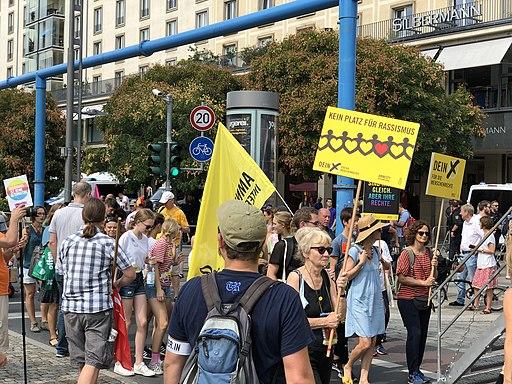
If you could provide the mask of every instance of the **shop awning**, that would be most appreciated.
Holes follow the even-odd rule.
[[[82,108],[82,117],[81,115],[82,120],[84,120],[92,118],[99,116],[106,115],[103,111],[104,104],[98,104],[100,105],[95,105],[87,106]],[[73,120],[76,121],[78,120],[78,114],[76,108],[73,114]],[[66,116],[66,109],[62,110],[62,114],[65,119]]]
[[[437,62],[444,65],[444,71],[492,65],[501,63],[512,43],[512,37],[498,39],[445,47],[440,52]]]
[[[421,54],[425,56],[429,57],[433,59],[440,49],[441,48],[435,48],[433,49],[432,49],[421,51]]]

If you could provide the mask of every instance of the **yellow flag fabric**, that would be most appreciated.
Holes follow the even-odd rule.
[[[272,183],[258,165],[222,123],[219,123],[210,164],[203,193],[193,247],[189,260],[189,269],[187,279],[206,273],[223,268],[223,260],[218,253],[217,231],[218,223],[216,213],[219,206],[226,201],[234,199],[243,201],[260,208],[272,194],[276,190]]]

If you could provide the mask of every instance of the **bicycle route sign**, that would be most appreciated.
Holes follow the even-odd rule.
[[[194,108],[191,112],[189,118],[190,123],[192,127],[199,131],[206,131],[213,127],[216,119],[215,113],[214,113],[213,109],[205,105],[201,105]]]
[[[189,146],[189,152],[192,158],[196,161],[201,162],[205,162],[210,160],[212,156],[214,143],[211,139],[205,136],[201,136],[194,138],[191,142]]]

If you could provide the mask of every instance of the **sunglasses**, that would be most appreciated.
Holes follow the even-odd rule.
[[[330,247],[319,246],[317,247],[311,247],[311,249],[316,249],[322,256],[326,252],[330,255],[332,253],[333,249],[334,248]]]
[[[421,236],[430,236],[430,232],[426,231],[417,231],[417,234]]]

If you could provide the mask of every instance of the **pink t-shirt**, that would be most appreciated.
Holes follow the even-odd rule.
[[[158,268],[160,275],[161,287],[168,287],[171,285],[170,281],[171,271],[171,267],[177,264],[176,259],[176,247],[174,243],[168,241],[166,237],[162,237],[156,242],[150,250],[149,255],[149,261],[154,260],[158,264]]]

